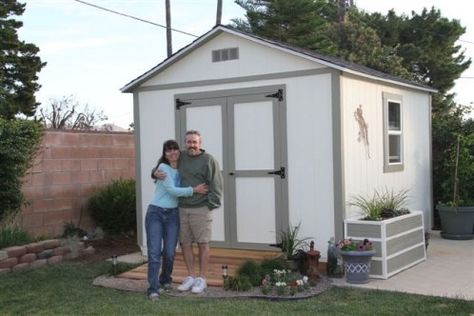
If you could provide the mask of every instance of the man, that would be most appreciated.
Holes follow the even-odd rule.
[[[192,293],[202,293],[207,286],[206,277],[208,271],[209,251],[209,243],[211,239],[212,225],[212,210],[220,207],[221,203],[223,180],[219,165],[216,159],[202,149],[201,137],[199,132],[194,130],[186,131],[185,140],[186,151],[181,154],[179,161],[178,169],[181,180],[181,187],[194,186],[203,183],[208,184],[209,190],[207,194],[196,194],[190,197],[179,198],[180,229],[180,243],[185,263],[189,274],[178,288],[179,291],[187,291],[191,290]],[[192,247],[192,243],[197,243],[199,252],[199,261],[200,265],[199,276],[195,278],[194,271],[194,257]],[[153,176],[163,180],[165,175],[158,171],[153,171]]]

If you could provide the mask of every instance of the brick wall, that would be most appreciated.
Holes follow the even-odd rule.
[[[72,222],[84,229],[92,228],[93,224],[88,214],[86,207],[88,199],[96,189],[110,183],[111,180],[120,178],[135,178],[134,134],[111,132],[86,132],[47,130],[44,135],[41,148],[32,167],[25,177],[23,185],[23,192],[29,204],[22,210],[21,217],[22,228],[34,236],[57,236],[62,234],[65,222]]]

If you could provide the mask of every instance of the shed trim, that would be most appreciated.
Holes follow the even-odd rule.
[[[334,215],[334,231],[336,240],[342,239],[344,235],[343,229],[345,214],[345,204],[344,200],[345,196],[345,189],[344,174],[343,170],[344,166],[344,152],[343,129],[342,121],[341,98],[341,76],[339,71],[333,71],[331,76],[332,86],[331,96],[332,100],[332,126],[333,162],[333,181]]]
[[[135,160],[137,163],[135,163],[136,177],[135,185],[136,195],[136,209],[137,231],[137,241],[139,245],[144,245],[143,234],[143,229],[144,225],[143,220],[142,197],[142,188],[141,163],[139,163],[141,161],[141,153],[140,130],[140,121],[139,100],[139,96],[138,92],[133,92],[133,102],[134,116],[135,128],[134,132],[135,142]]]
[[[164,84],[140,87],[135,90],[141,92],[146,91],[154,91],[172,89],[202,86],[243,82],[263,80],[279,79],[284,78],[307,76],[322,74],[328,74],[332,72],[332,71],[329,67],[322,68],[305,70],[275,73],[270,73],[258,75],[236,77],[220,79],[216,79],[193,81],[184,82],[178,83]]]

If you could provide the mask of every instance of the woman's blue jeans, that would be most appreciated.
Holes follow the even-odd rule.
[[[172,275],[173,265],[178,238],[179,228],[179,215],[178,208],[167,209],[149,204],[145,220],[145,224],[147,240],[148,262],[148,279],[149,287],[147,293],[159,293],[160,284],[171,284],[172,280],[171,273]],[[160,276],[158,281],[158,274],[160,269],[161,257],[163,258],[161,272]]]

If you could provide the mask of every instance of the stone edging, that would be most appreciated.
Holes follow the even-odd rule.
[[[86,248],[83,242],[71,239],[50,239],[19,246],[14,246],[6,248],[0,250],[0,273],[3,272],[17,271],[29,268],[36,268],[44,266],[48,264],[55,264],[63,261],[64,260],[73,259],[83,255],[92,255],[96,250],[91,246]]]
[[[297,293],[293,296],[286,296],[264,295],[258,287],[246,292],[225,291],[222,287],[209,287],[201,294],[193,294],[189,292],[180,292],[175,289],[164,293],[163,295],[175,297],[210,298],[220,299],[227,298],[237,298],[260,299],[271,300],[275,301],[307,299],[315,296],[327,290],[333,286],[332,282],[329,278],[322,276],[320,280],[315,286],[304,292]],[[99,286],[120,290],[146,293],[148,285],[146,280],[135,280],[104,275],[95,278],[92,285]]]

